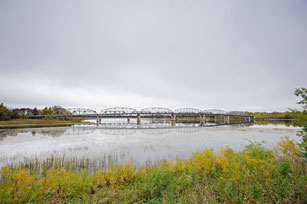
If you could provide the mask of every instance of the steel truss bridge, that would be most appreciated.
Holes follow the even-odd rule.
[[[128,122],[130,122],[130,118],[136,118],[139,125],[141,122],[141,118],[152,118],[152,122],[155,122],[156,118],[163,118],[170,117],[172,122],[178,122],[178,118],[189,118],[193,117],[195,122],[204,123],[207,121],[211,121],[215,122],[219,120],[220,121],[224,121],[224,123],[230,123],[230,120],[236,119],[245,122],[254,122],[254,116],[249,115],[245,112],[239,111],[232,111],[228,112],[223,110],[217,109],[212,109],[202,110],[194,108],[184,108],[173,110],[167,108],[159,107],[154,107],[146,108],[138,110],[132,108],[122,107],[115,107],[113,108],[107,108],[97,112],[94,110],[82,108],[75,108],[63,109],[66,111],[57,110],[54,114],[58,116],[71,117],[80,117],[97,118],[97,122],[100,123],[102,118],[127,118]]]

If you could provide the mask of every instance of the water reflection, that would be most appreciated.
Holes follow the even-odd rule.
[[[131,135],[136,133],[136,130],[134,129],[101,129],[100,132],[107,135]]]
[[[0,130],[0,167],[6,164],[33,159],[45,159],[51,156],[65,158],[69,161],[76,161],[77,158],[89,158],[97,165],[108,165],[111,161],[117,163],[132,159],[138,165],[158,162],[162,160],[181,158],[185,159],[191,156],[195,152],[205,148],[211,148],[216,152],[222,147],[228,146],[234,149],[239,150],[252,141],[265,141],[265,147],[273,149],[281,137],[288,136],[293,139],[297,139],[296,135],[297,129],[290,126],[275,124],[265,127],[261,124],[240,124],[228,125],[206,124],[206,127],[202,127],[197,124],[178,123],[176,126],[166,122],[159,123],[147,123],[140,125],[132,123],[113,123],[78,125],[71,127],[59,127],[18,129]]]
[[[275,120],[273,121],[256,121],[255,124],[258,125],[280,125],[290,127],[292,126],[292,121],[290,120]]]
[[[198,128],[188,127],[183,127],[179,128],[176,128],[175,131],[181,133],[192,133],[199,132],[203,129],[202,128]]]
[[[151,135],[166,134],[171,132],[173,130],[170,128],[158,128],[156,129],[147,129],[141,130],[142,133]]]

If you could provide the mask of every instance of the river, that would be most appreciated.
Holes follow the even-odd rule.
[[[279,140],[283,137],[287,136],[294,140],[298,141],[299,139],[296,135],[299,129],[291,126],[287,126],[283,124],[266,124],[262,125],[252,124],[245,124],[214,126],[215,125],[202,127],[197,124],[177,124],[173,127],[170,122],[162,121],[155,123],[145,122],[140,125],[136,125],[133,120],[129,125],[126,120],[118,119],[109,119],[102,124],[76,125],[68,127],[32,128],[0,130],[0,167],[7,164],[15,163],[29,159],[45,159],[52,156],[59,157],[89,158],[93,160],[118,163],[125,161],[132,160],[136,165],[153,164],[165,160],[180,158],[185,159],[193,155],[193,153],[206,148],[213,149],[216,153],[222,148],[227,146],[235,150],[241,150],[247,145],[253,142],[262,142],[265,147],[271,149],[275,148]]]

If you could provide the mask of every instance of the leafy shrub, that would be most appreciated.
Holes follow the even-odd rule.
[[[78,170],[66,169],[57,165],[43,165],[37,160],[25,166],[21,164],[3,167],[0,171],[0,203],[105,203],[236,203],[303,203],[307,201],[307,181],[305,163],[300,156],[301,147],[292,142],[288,137],[279,142],[279,148],[275,151],[267,150],[260,144],[250,144],[242,151],[237,152],[228,148],[221,149],[219,153],[214,154],[212,150],[202,150],[186,161],[178,159],[174,161],[162,162],[158,165],[143,167],[136,169],[131,162],[113,165],[108,169],[104,168],[94,172],[84,169],[80,166]]]
[[[53,114],[49,115],[46,115],[45,118],[47,120],[58,120],[59,118],[55,115],[51,115]]]

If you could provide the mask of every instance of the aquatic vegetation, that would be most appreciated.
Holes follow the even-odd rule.
[[[156,165],[144,166],[136,168],[132,161],[116,165],[112,165],[108,168],[101,167],[97,169],[89,168],[95,163],[86,159],[80,161],[51,158],[47,161],[28,161],[22,164],[6,166],[1,169],[0,190],[0,203],[303,203],[307,201],[307,178],[304,158],[299,154],[301,148],[286,137],[279,142],[279,147],[274,151],[268,150],[259,144],[250,144],[241,151],[235,151],[229,148],[221,149],[219,153],[215,153],[210,148],[200,151],[187,160],[163,161]]]

